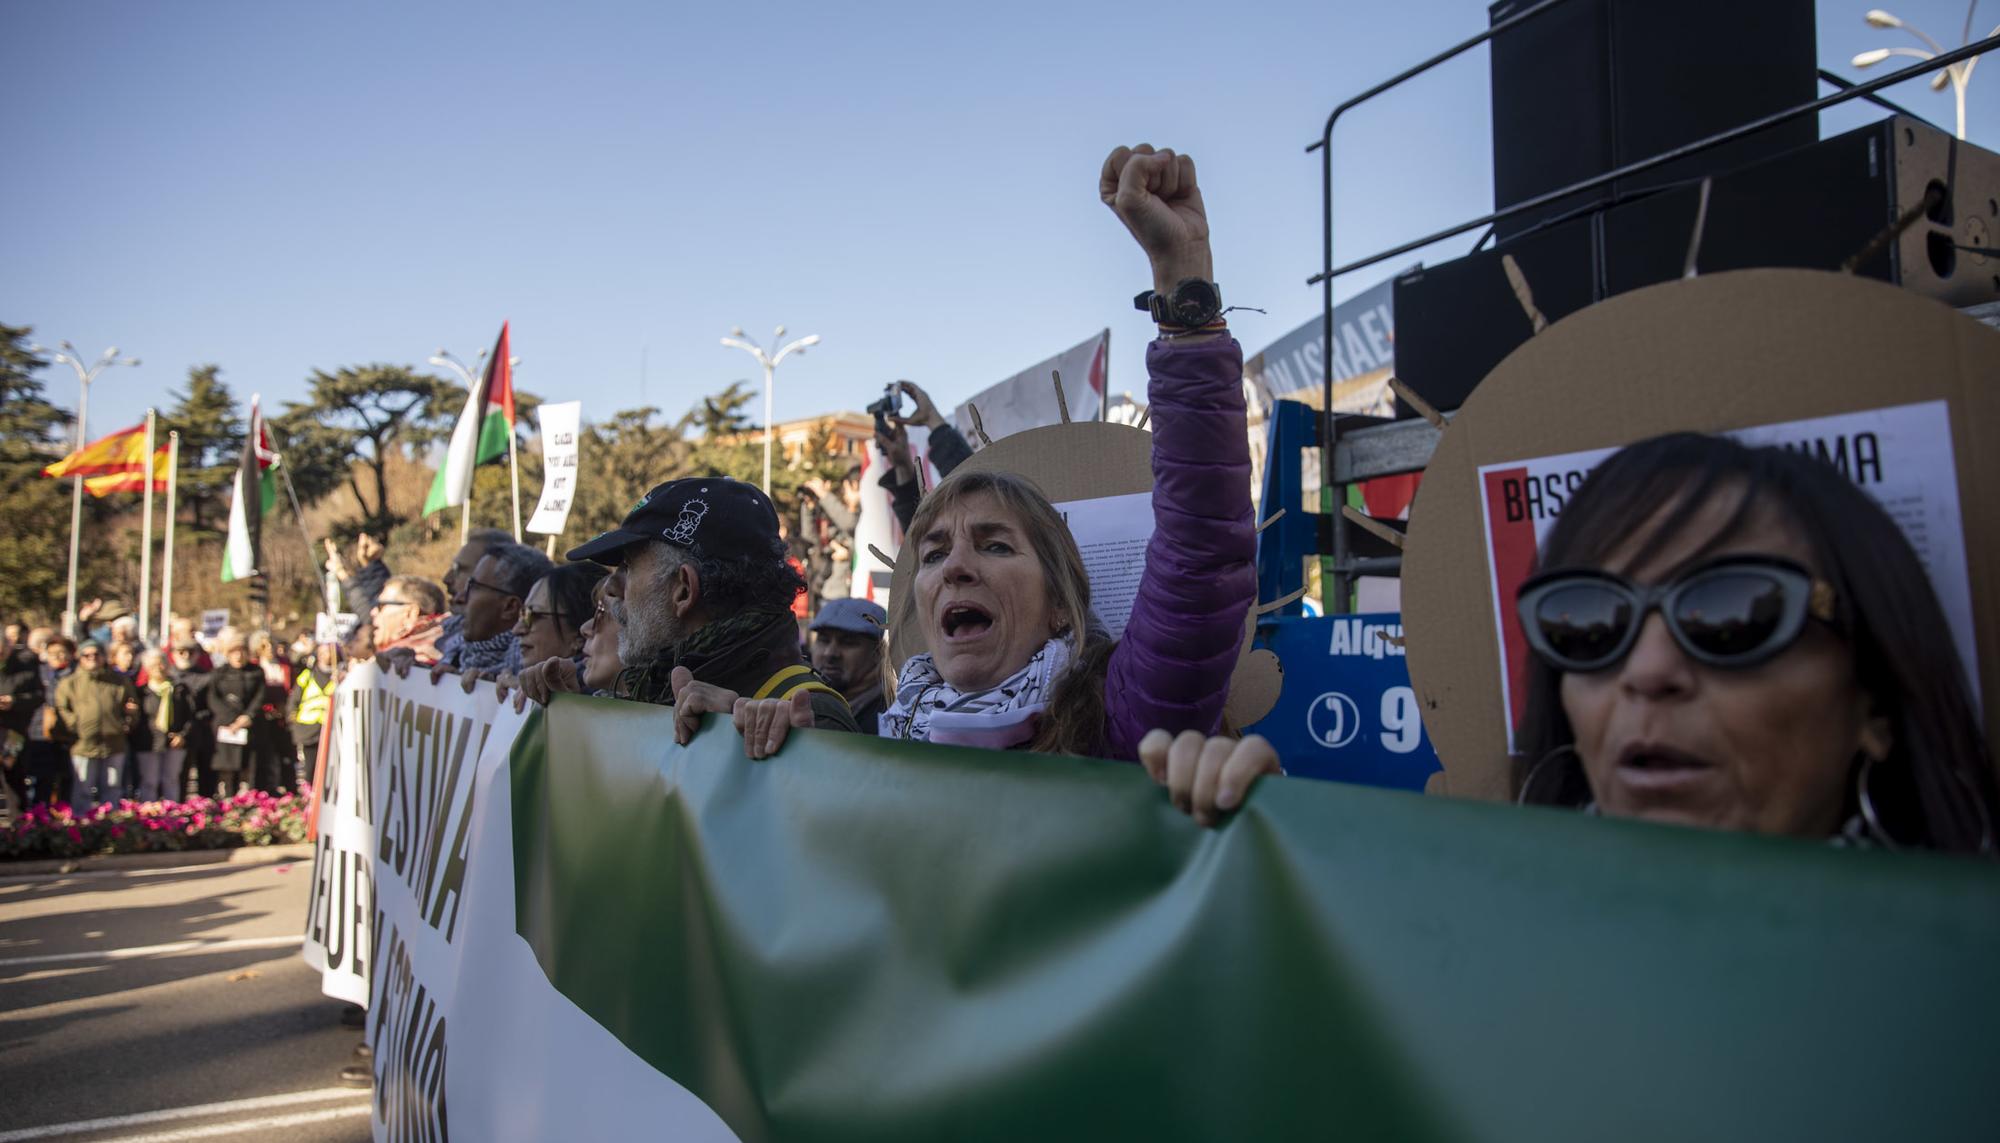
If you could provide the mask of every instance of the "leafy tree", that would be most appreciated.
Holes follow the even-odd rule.
[[[49,364],[28,348],[32,327],[0,325],[0,503],[7,505],[0,517],[0,612],[10,618],[25,615],[54,620],[62,608],[66,588],[72,482],[43,477],[40,470],[66,453],[71,443],[65,436],[74,416],[46,400],[43,381],[34,375]],[[86,599],[121,581],[121,562],[110,544],[83,544],[78,591]],[[83,501],[86,537],[99,529],[109,514],[104,503],[88,497]]]
[[[302,499],[313,503],[345,483],[361,506],[364,526],[385,531],[397,521],[389,506],[389,458],[396,449],[417,449],[447,433],[464,399],[464,389],[402,365],[373,364],[312,373],[308,401],[290,403],[273,425],[283,439],[287,462]],[[358,459],[364,474],[351,463]]]
[[[212,363],[191,367],[184,391],[170,394],[176,402],[161,418],[160,431],[180,432],[180,468],[177,480],[177,501],[188,510],[190,525],[198,532],[218,532],[226,527],[228,503],[233,476],[240,463],[246,420],[227,384],[220,379],[220,368]]]
[[[614,527],[646,491],[660,483],[685,476],[720,475],[758,484],[762,479],[763,452],[761,435],[747,411],[755,392],[742,382],[734,382],[720,393],[705,397],[675,422],[661,424],[657,408],[628,409],[584,430],[580,461],[583,468],[567,534],[586,538]],[[797,524],[801,485],[810,478],[839,479],[845,463],[818,441],[796,467],[777,457],[773,471],[773,499],[784,521]]]

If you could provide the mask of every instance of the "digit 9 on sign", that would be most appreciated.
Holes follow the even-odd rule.
[[[1394,753],[1409,753],[1415,751],[1421,743],[1423,729],[1419,707],[1411,686],[1390,687],[1383,692],[1380,705],[1380,719],[1382,727],[1381,744],[1387,750]]]

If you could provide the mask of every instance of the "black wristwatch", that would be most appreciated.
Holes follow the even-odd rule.
[[[1148,312],[1156,323],[1191,329],[1204,327],[1221,320],[1223,312],[1222,298],[1218,284],[1190,277],[1177,283],[1169,297],[1150,290],[1137,295],[1134,300],[1135,308]]]

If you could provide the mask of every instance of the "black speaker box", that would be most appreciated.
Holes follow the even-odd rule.
[[[1817,94],[1815,18],[1813,0],[1569,0],[1493,38],[1490,42],[1495,206],[1508,206],[1812,100]],[[1732,168],[1812,143],[1818,136],[1814,117],[1807,116],[1608,186],[1572,195],[1537,211],[1501,221],[1495,231],[1501,241],[1549,220],[1645,187],[1667,185],[1693,175]],[[1502,0],[1488,9],[1494,25],[1530,7],[1539,0]]]
[[[1960,307],[2000,299],[2000,260],[1982,253],[2000,232],[2000,157],[1900,115],[1714,178],[1695,262],[1700,273],[1770,266],[1838,270],[1879,238],[1935,186],[1941,199],[1907,229],[1855,266],[1855,272],[1898,284]],[[1432,267],[1419,267],[1395,280],[1396,375],[1436,407],[1456,408],[1488,372],[1534,331],[1501,262],[1504,255],[1513,255],[1538,309],[1551,322],[1602,298],[1682,276],[1693,238],[1702,188],[1697,180],[1519,235],[1502,246]]]

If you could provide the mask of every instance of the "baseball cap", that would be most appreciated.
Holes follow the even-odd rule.
[[[773,554],[780,545],[778,518],[771,501],[754,485],[724,477],[690,477],[669,481],[654,488],[629,512],[619,526],[566,553],[568,561],[590,561],[609,566],[622,564],[627,546],[657,539],[686,549],[698,545],[707,556],[720,557]]]
[[[851,597],[826,601],[810,625],[812,631],[831,630],[855,633],[871,637],[880,637],[886,626],[886,613],[883,607],[870,601]]]

